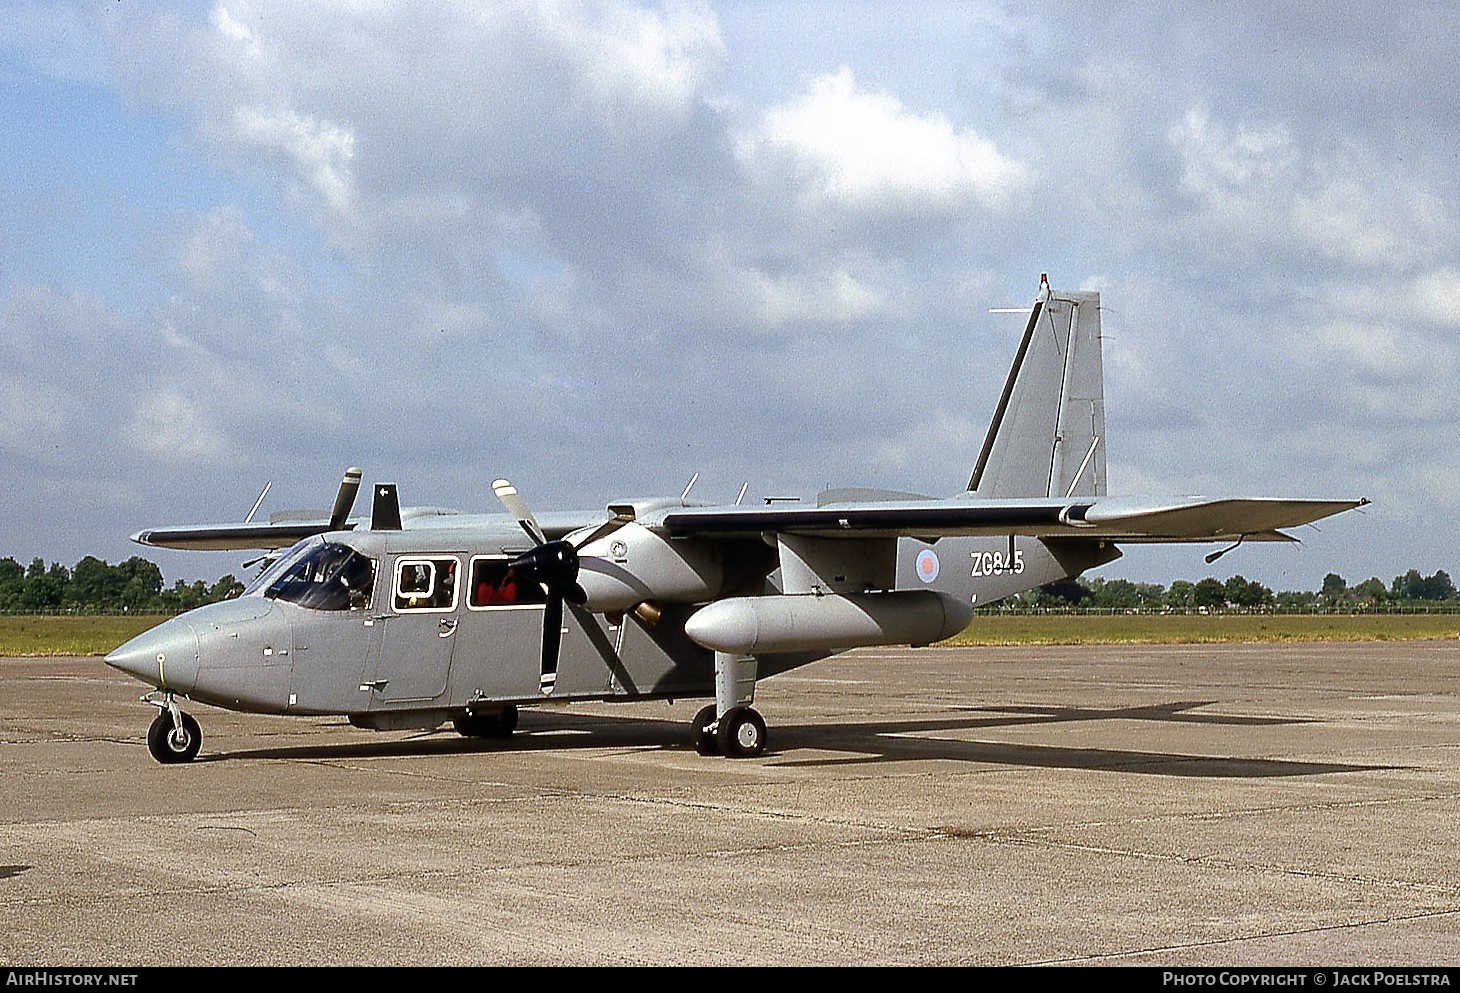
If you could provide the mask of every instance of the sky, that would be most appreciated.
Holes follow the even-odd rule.
[[[1460,568],[1460,205],[1460,6],[1439,2],[1338,5],[1272,0],[1218,4],[999,3],[755,2],[264,0],[162,3],[5,1],[0,18],[0,556],[61,562],[148,556],[171,582],[239,573],[246,554],[146,550],[127,539],[143,527],[243,520],[267,483],[260,513],[329,506],[345,466],[400,487],[403,503],[496,512],[491,480],[508,476],[538,512],[599,507],[619,498],[678,493],[727,502],[862,485],[949,496],[964,489],[1024,324],[992,309],[1029,306],[1040,284],[1101,292],[1111,493],[1371,499],[1371,506],[1298,530],[1299,546],[1247,545],[1208,567],[1204,547],[1138,548],[1092,575],[1158,583],[1238,574],[1280,590]]]

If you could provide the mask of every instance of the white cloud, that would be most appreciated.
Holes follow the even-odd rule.
[[[1344,323],[1331,324],[1319,330],[1314,337],[1314,348],[1343,359],[1371,377],[1392,382],[1414,376],[1429,367],[1432,357],[1427,355],[1422,341],[1404,328],[1390,325]],[[1394,397],[1402,402],[1404,398]]]
[[[209,16],[210,22],[218,32],[226,38],[238,42],[249,43],[254,40],[254,36],[247,26],[234,19],[224,4],[220,3],[214,7]]]
[[[765,110],[756,129],[740,138],[736,149],[745,168],[753,173],[788,171],[803,195],[855,210],[939,213],[975,204],[989,208],[1004,208],[1030,182],[1028,166],[1003,155],[992,142],[968,130],[958,130],[940,113],[916,116],[891,94],[858,89],[850,69],[812,79],[808,92],[796,100]]]
[[[1213,119],[1207,110],[1193,107],[1167,133],[1167,140],[1180,159],[1182,188],[1197,206],[1200,219],[1218,229],[1223,251],[1233,251],[1233,238],[1246,240],[1250,248],[1282,249],[1294,254],[1316,252],[1343,263],[1373,269],[1390,269],[1419,261],[1452,226],[1453,211],[1420,183],[1397,187],[1382,165],[1367,154],[1318,154],[1301,147],[1288,128],[1275,124],[1260,127],[1244,124],[1230,126]]]
[[[1423,328],[1445,329],[1447,336],[1444,340],[1448,345],[1450,329],[1460,327],[1460,268],[1441,267],[1421,272],[1406,279],[1391,281],[1378,281],[1360,292],[1351,287],[1337,287],[1330,289],[1327,295],[1328,304],[1337,312],[1378,321],[1397,321]]]
[[[231,461],[232,447],[210,420],[208,412],[201,404],[174,387],[165,386],[137,399],[123,437],[151,458],[174,462],[212,463],[222,460]]]
[[[544,35],[566,60],[578,63],[583,79],[599,101],[653,109],[679,118],[688,112],[725,50],[715,17],[703,4],[671,3],[661,13],[624,3],[587,4],[574,0],[553,0],[549,2],[520,5],[519,13],[538,22]]]
[[[294,166],[303,182],[319,196],[331,210],[341,214],[346,213],[352,201],[352,182],[351,165],[355,155],[355,137],[349,129],[286,110],[268,112],[255,108],[240,108],[235,112],[234,122],[239,139],[243,142],[282,153]]]
[[[751,324],[775,328],[804,323],[820,324],[858,321],[885,312],[888,306],[880,293],[843,269],[821,272],[804,272],[775,276],[756,270],[737,270],[730,285],[731,294],[743,303],[743,313]]]

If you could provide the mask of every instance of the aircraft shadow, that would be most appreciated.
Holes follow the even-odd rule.
[[[1262,778],[1367,771],[1393,767],[1130,750],[968,740],[960,740],[942,735],[1004,727],[1114,720],[1255,727],[1315,723],[1309,719],[1194,713],[1195,709],[1218,702],[1208,700],[1109,708],[1041,706],[1003,706],[958,708],[968,717],[874,722],[801,729],[785,728],[786,736],[801,730],[811,731],[819,740],[805,745],[861,754],[824,759],[791,760],[778,764],[811,767],[932,759],[996,765],[1119,771],[1128,773],[1209,778]]]
[[[767,751],[758,761],[789,768],[840,767],[859,764],[937,760],[983,765],[1073,769],[1203,778],[1270,778],[1395,769],[1388,766],[970,740],[946,736],[1008,726],[1123,720],[1250,727],[1314,723],[1307,719],[1195,713],[1191,711],[1216,701],[1181,701],[1166,704],[1111,708],[1016,706],[961,708],[956,716],[835,724],[771,725]],[[447,727],[401,739],[255,749],[200,756],[198,762],[243,759],[333,759],[559,751],[611,747],[691,751],[687,722],[524,711],[516,734],[509,739],[466,738]],[[851,752],[833,757],[797,759],[789,756],[800,750]]]
[[[197,762],[242,759],[311,759],[316,760],[495,753],[545,752],[616,746],[630,748],[690,748],[687,723],[639,718],[618,718],[583,715],[545,714],[523,711],[516,733],[506,739],[468,737],[457,734],[449,725],[401,738],[375,738],[358,742],[284,746],[198,755]]]

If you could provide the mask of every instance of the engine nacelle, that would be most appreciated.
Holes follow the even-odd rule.
[[[973,605],[931,590],[837,595],[784,595],[730,598],[708,605],[691,616],[684,627],[689,638],[712,650],[744,655],[810,650],[823,650],[894,644],[925,645],[961,632],[973,618]]]
[[[579,549],[578,581],[587,595],[587,607],[596,612],[625,611],[646,600],[661,603],[694,603],[715,598],[722,588],[724,572],[721,556],[715,547],[691,540],[672,540],[637,523],[628,523],[604,537],[591,542]]]

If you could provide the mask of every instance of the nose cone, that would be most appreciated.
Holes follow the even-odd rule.
[[[182,616],[169,620],[135,637],[105,657],[107,664],[160,689],[186,693],[191,691],[197,675],[199,650],[198,637],[193,627]]]

